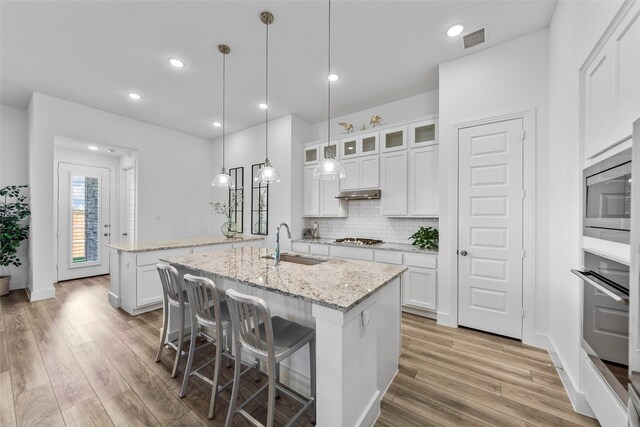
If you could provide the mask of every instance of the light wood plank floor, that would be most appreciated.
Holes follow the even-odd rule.
[[[217,417],[213,420],[206,419],[210,388],[198,379],[191,380],[188,395],[182,400],[178,396],[184,361],[177,379],[170,376],[174,352],[166,349],[160,363],[154,363],[162,312],[157,311],[134,317],[113,308],[107,302],[108,276],[66,282],[56,285],[56,299],[30,303],[21,290],[0,299],[0,426],[66,425],[71,426],[134,426],[146,425],[179,426],[224,425],[229,395],[226,391],[220,395]],[[548,356],[545,352],[508,339],[465,329],[454,329],[438,326],[433,321],[410,315],[403,315],[403,350],[400,362],[400,371],[384,398],[377,426],[553,426],[598,425],[595,421],[574,413]],[[282,396],[277,402],[276,424],[281,425],[299,408],[297,403]],[[266,405],[263,398],[250,405],[249,411],[260,420],[266,416]],[[247,397],[261,385],[247,378],[243,382],[242,399]],[[233,425],[250,425],[240,417],[236,417]],[[297,425],[312,426],[308,416]],[[224,377],[229,379],[233,369],[224,369]]]

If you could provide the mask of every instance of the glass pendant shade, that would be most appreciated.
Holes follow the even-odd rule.
[[[268,159],[267,159],[264,166],[258,170],[254,177],[254,181],[262,185],[266,185],[272,183],[279,183],[280,179],[279,175],[275,168],[271,165]]]
[[[325,158],[316,165],[314,172],[314,177],[323,180],[333,180],[338,179],[345,178],[346,174],[343,165],[339,161],[334,158]]]
[[[223,167],[221,171],[213,178],[211,186],[226,189],[232,188],[234,187],[231,176],[227,173],[225,168]]]

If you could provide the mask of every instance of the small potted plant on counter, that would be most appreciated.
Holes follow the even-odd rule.
[[[431,227],[420,227],[418,231],[412,235],[409,239],[413,239],[413,244],[424,250],[438,250],[439,233],[438,229]]]
[[[30,214],[28,203],[26,203],[26,195],[21,194],[22,189],[27,188],[27,184],[18,186],[12,185],[0,189],[0,267],[7,267],[12,265],[18,267],[22,264],[20,260],[17,256],[17,251],[22,241],[28,238],[29,225],[23,222]],[[0,297],[9,293],[11,275],[6,276],[0,275]]]

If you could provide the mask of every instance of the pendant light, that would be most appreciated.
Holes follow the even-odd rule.
[[[229,189],[234,187],[231,176],[227,172],[225,166],[225,129],[226,121],[225,123],[226,95],[226,55],[230,53],[230,49],[227,45],[221,44],[218,45],[218,49],[223,55],[223,70],[222,74],[223,78],[222,99],[222,159],[223,163],[221,171],[213,179],[212,186],[219,188],[225,188]]]
[[[281,182],[277,171],[271,164],[268,157],[268,128],[269,112],[268,89],[268,70],[269,48],[269,43],[268,32],[269,25],[273,23],[274,17],[270,12],[265,11],[260,14],[261,21],[265,24],[266,32],[265,65],[265,136],[265,148],[266,156],[264,166],[258,170],[254,178],[254,182],[264,185]]]
[[[314,177],[323,180],[332,180],[344,178],[346,175],[343,165],[335,157],[335,153],[326,152],[330,150],[325,150],[322,160],[317,164],[314,170]],[[327,148],[330,148],[331,136],[331,80],[327,78],[328,91],[327,114]],[[328,3],[328,76],[332,76],[331,69],[331,0],[329,0]]]

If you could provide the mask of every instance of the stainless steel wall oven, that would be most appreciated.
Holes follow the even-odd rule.
[[[584,235],[628,244],[630,239],[631,187],[631,149],[627,149],[584,170]]]
[[[625,406],[627,402],[629,336],[629,266],[609,259],[593,253],[584,251],[584,269],[571,271],[583,280],[583,319],[582,346],[593,364],[621,401]]]

